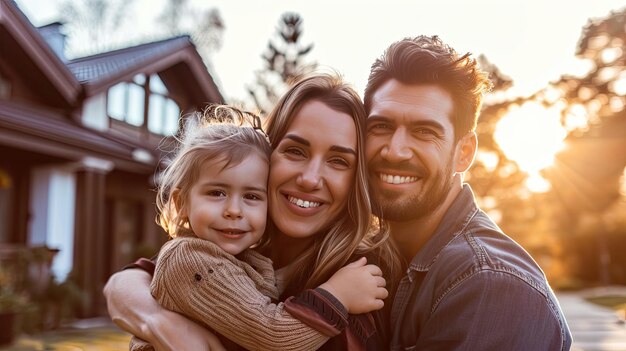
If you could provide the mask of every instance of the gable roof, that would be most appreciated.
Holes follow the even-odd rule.
[[[46,79],[50,82],[68,104],[72,105],[76,103],[81,92],[81,85],[66,66],[43,39],[36,29],[18,7],[13,0],[2,0],[0,3],[0,27],[7,31],[10,38],[16,42],[18,48],[22,50],[33,62],[41,71]]]
[[[98,54],[69,61],[68,66],[70,70],[81,83],[87,83],[102,80],[137,67],[148,61],[152,61],[173,51],[179,50],[190,43],[189,36],[182,36],[173,38],[103,53]]]
[[[224,99],[194,46],[189,36],[185,35],[172,38],[107,52],[98,54],[69,61],[67,66],[77,79],[85,88],[86,96],[95,94],[121,81],[128,80],[138,73],[151,73],[161,71],[181,62],[186,63],[203,93],[210,101],[223,103]]]

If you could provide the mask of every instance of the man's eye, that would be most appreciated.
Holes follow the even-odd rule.
[[[224,191],[220,190],[212,190],[205,193],[209,196],[216,197],[225,197],[226,195],[226,193]]]
[[[377,123],[370,126],[370,129],[389,129],[392,127],[388,124],[384,123]]]
[[[369,126],[368,131],[371,133],[375,134],[388,133],[392,131],[393,130],[393,126],[388,123],[374,123]]]
[[[416,133],[421,135],[425,135],[437,136],[438,134],[437,132],[431,129],[425,128],[420,128],[416,130]]]

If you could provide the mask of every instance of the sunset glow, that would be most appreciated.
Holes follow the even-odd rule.
[[[521,170],[528,174],[526,185],[531,190],[537,192],[548,191],[549,183],[543,179],[539,172],[553,163],[555,154],[562,149],[564,145],[563,141],[566,135],[566,131],[560,123],[560,110],[556,107],[548,109],[539,104],[532,102],[528,102],[520,106],[512,107],[498,123],[495,131],[494,138],[507,157],[517,163]]]

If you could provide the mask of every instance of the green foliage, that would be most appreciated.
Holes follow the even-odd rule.
[[[59,283],[51,276],[44,290],[30,293],[32,302],[28,308],[23,311],[22,326],[22,330],[26,332],[37,332],[54,329],[58,328],[64,320],[68,320],[73,318],[75,309],[85,302],[86,296],[74,280],[71,273],[64,282]]]
[[[583,30],[576,55],[591,64],[589,71],[581,76],[566,75],[529,97],[504,98],[502,92],[513,83],[485,58],[478,59],[482,68],[489,72],[495,87],[494,93],[486,99],[477,128],[480,149],[475,163],[466,179],[473,187],[485,210],[495,218],[504,231],[518,241],[537,259],[552,281],[563,287],[579,287],[585,285],[617,283],[626,284],[626,259],[622,253],[626,246],[626,198],[621,189],[626,163],[626,98],[626,49],[626,9],[610,13],[606,18],[591,20]],[[525,186],[527,175],[513,161],[508,159],[494,138],[495,127],[513,106],[522,106],[526,101],[561,110],[561,124],[569,133],[565,140],[566,148],[557,155],[554,165],[542,171],[542,176],[550,182],[550,190],[545,193],[532,193]],[[533,135],[528,135],[528,142],[533,143]]]
[[[9,312],[14,312],[18,313],[24,309],[27,305],[27,301],[24,296],[21,295],[12,290],[9,286],[0,286],[0,313]]]
[[[34,247],[13,247],[8,258],[3,259],[0,269],[0,312],[10,311],[17,313],[18,331],[35,332],[58,328],[62,321],[73,317],[75,308],[84,301],[85,297],[84,293],[75,282],[71,274],[65,281],[60,283],[56,281],[50,271],[52,260],[57,251],[44,246]]]

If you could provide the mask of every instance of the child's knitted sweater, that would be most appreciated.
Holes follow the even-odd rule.
[[[315,350],[324,344],[330,337],[308,326],[285,311],[283,303],[271,303],[278,298],[272,261],[253,250],[246,250],[236,257],[227,253],[211,242],[203,239],[186,237],[173,239],[164,245],[159,254],[151,287],[152,294],[163,307],[182,314],[199,322],[249,350]],[[131,347],[136,351],[143,347]]]

